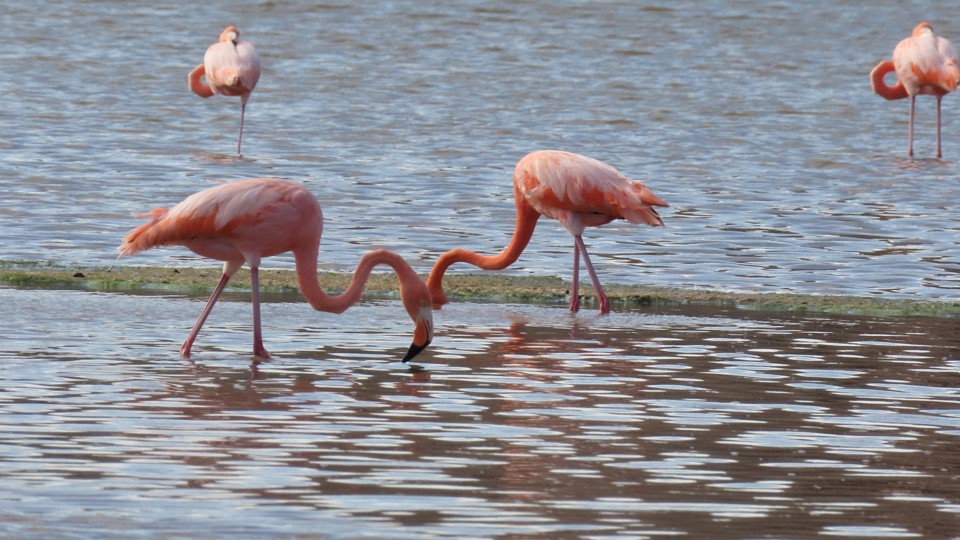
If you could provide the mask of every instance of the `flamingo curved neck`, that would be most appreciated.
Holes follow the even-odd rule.
[[[432,269],[427,281],[427,285],[435,301],[444,298],[442,287],[443,276],[448,267],[459,262],[464,262],[485,270],[502,270],[515,262],[528,244],[531,238],[540,215],[526,200],[516,187],[514,191],[517,211],[515,229],[508,245],[501,253],[491,256],[484,256],[472,251],[458,248],[449,251],[440,256]]]
[[[214,93],[210,86],[201,82],[201,78],[205,75],[205,65],[199,65],[189,73],[188,80],[189,89],[199,96],[205,98],[213,96]]]
[[[888,100],[903,99],[909,97],[908,93],[902,82],[898,79],[895,85],[889,87],[885,82],[884,78],[887,73],[895,72],[895,66],[893,60],[886,60],[878,64],[871,72],[871,85],[874,92]]]
[[[396,273],[401,285],[401,296],[403,296],[403,284],[420,279],[410,266],[397,254],[388,250],[381,249],[366,253],[360,259],[350,284],[344,292],[338,295],[330,295],[321,289],[317,275],[317,252],[307,253],[295,253],[296,268],[299,288],[311,306],[318,311],[334,313],[341,313],[345,311],[359,300],[372,271],[377,265],[384,264],[391,266]]]

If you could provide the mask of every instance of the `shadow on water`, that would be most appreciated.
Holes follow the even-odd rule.
[[[62,291],[0,290],[1,301],[19,314],[0,350],[0,472],[4,479],[0,517],[11,535],[139,531],[163,534],[316,534],[318,521],[330,537],[376,536],[389,538],[531,536],[643,537],[684,534],[694,537],[792,535],[947,537],[960,528],[960,469],[955,450],[960,432],[960,344],[955,320],[810,316],[690,307],[572,316],[565,309],[517,305],[453,304],[437,312],[437,338],[413,372],[397,360],[409,338],[409,323],[396,301],[365,301],[339,317],[316,313],[301,303],[269,303],[263,307],[270,361],[250,363],[249,304],[227,301],[213,312],[190,362],[175,354],[202,300]]]

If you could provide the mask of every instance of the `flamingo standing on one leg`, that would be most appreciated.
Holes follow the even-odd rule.
[[[241,97],[241,117],[237,148],[237,154],[241,154],[241,146],[245,109],[249,97],[260,77],[260,63],[259,56],[250,42],[239,39],[239,31],[233,26],[229,26],[221,33],[219,41],[208,48],[204,56],[204,63],[192,70],[188,77],[189,88],[198,95],[205,98],[218,94]],[[201,82],[201,77],[205,77],[206,83]]]
[[[916,95],[925,94],[935,95],[937,102],[937,158],[942,157],[941,144],[941,101],[943,96],[955,90],[960,80],[960,69],[955,48],[947,39],[935,35],[932,27],[929,23],[923,22],[916,26],[911,36],[901,41],[894,49],[893,59],[880,62],[871,72],[871,84],[874,91],[881,96],[889,100],[910,98],[909,132],[908,139],[908,156],[913,156],[913,138]],[[886,74],[895,71],[899,80],[894,86],[888,86],[883,79]]]
[[[486,270],[502,270],[516,261],[530,240],[540,215],[558,220],[574,238],[573,276],[570,309],[573,313],[579,310],[579,256],[582,255],[600,303],[599,311],[604,314],[609,312],[610,306],[581,238],[585,227],[603,225],[615,219],[625,219],[632,223],[645,223],[652,226],[662,226],[663,222],[653,206],[670,206],[641,183],[626,177],[612,166],[591,158],[564,151],[544,150],[530,153],[518,162],[513,177],[517,214],[515,230],[508,246],[497,256],[485,256],[463,249],[453,249],[441,255],[432,269],[427,282],[434,304],[441,305],[448,301],[442,286],[443,275],[449,266],[458,262],[466,262]]]
[[[245,263],[249,265],[251,274],[254,335],[253,354],[267,359],[269,355],[263,345],[260,321],[259,272],[261,258],[293,251],[300,290],[314,309],[326,312],[341,313],[358,301],[371,271],[377,264],[387,264],[395,270],[399,279],[402,303],[415,324],[413,342],[402,361],[407,362],[428,346],[434,336],[429,290],[410,266],[396,253],[384,249],[368,252],[361,258],[349,287],[340,295],[330,296],[321,289],[317,277],[317,261],[322,228],[322,211],[315,197],[303,186],[287,180],[266,178],[239,181],[221,185],[193,194],[171,209],[157,209],[139,216],[151,220],[127,234],[118,249],[120,256],[131,255],[157,246],[182,245],[202,256],[224,261],[222,277],[180,350],[182,356],[189,357],[192,345],[210,312],[233,274]]]

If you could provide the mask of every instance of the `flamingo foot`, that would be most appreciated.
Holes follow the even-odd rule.
[[[580,308],[580,302],[579,295],[571,295],[570,310],[571,313],[577,313]]]

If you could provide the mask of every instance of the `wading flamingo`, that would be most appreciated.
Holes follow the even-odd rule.
[[[913,156],[913,139],[916,96],[924,94],[935,95],[937,102],[937,158],[942,157],[941,144],[941,101],[943,96],[955,90],[960,80],[960,69],[955,48],[947,39],[935,35],[932,26],[926,22],[922,22],[912,31],[912,36],[904,39],[893,50],[893,59],[880,62],[871,72],[871,83],[873,91],[888,100],[910,98],[908,149],[908,156]],[[885,74],[895,71],[899,80],[892,86],[888,86],[884,80]]]
[[[542,150],[528,154],[518,162],[513,177],[515,201],[517,214],[515,230],[508,246],[498,255],[484,256],[468,250],[457,248],[442,254],[433,267],[427,282],[434,304],[438,306],[448,302],[442,286],[443,275],[449,266],[458,262],[465,262],[486,270],[501,270],[515,262],[527,245],[541,215],[558,220],[574,238],[573,273],[570,309],[573,313],[579,310],[579,256],[582,255],[600,303],[599,312],[604,314],[609,312],[610,306],[581,238],[585,227],[605,225],[615,219],[625,219],[631,223],[645,223],[652,226],[662,226],[663,222],[653,206],[670,206],[641,183],[626,177],[612,166],[592,158],[564,151]]]
[[[260,63],[259,56],[250,42],[239,39],[239,31],[233,26],[228,26],[221,34],[218,42],[209,47],[204,56],[204,63],[198,66],[189,73],[188,80],[189,88],[200,97],[207,98],[217,94],[241,97],[241,117],[237,148],[237,154],[241,154],[241,145],[246,104],[260,77]],[[201,82],[201,77],[205,77],[206,83]]]
[[[250,266],[253,310],[253,355],[269,359],[269,354],[263,346],[260,320],[259,273],[261,259],[290,251],[294,254],[299,288],[312,307],[318,311],[341,313],[357,302],[372,269],[379,264],[391,265],[399,279],[402,304],[415,324],[413,342],[402,361],[407,362],[428,346],[433,336],[431,301],[427,287],[410,266],[396,253],[382,249],[368,252],[361,258],[349,287],[340,295],[330,296],[321,289],[317,277],[317,261],[322,229],[322,211],[316,198],[304,187],[289,180],[267,178],[238,181],[219,185],[191,195],[171,209],[159,209],[137,216],[151,220],[128,233],[118,249],[121,257],[163,245],[181,245],[202,256],[224,261],[223,273],[214,291],[180,350],[182,357],[189,357],[192,345],[202,326],[231,277],[245,263]]]

